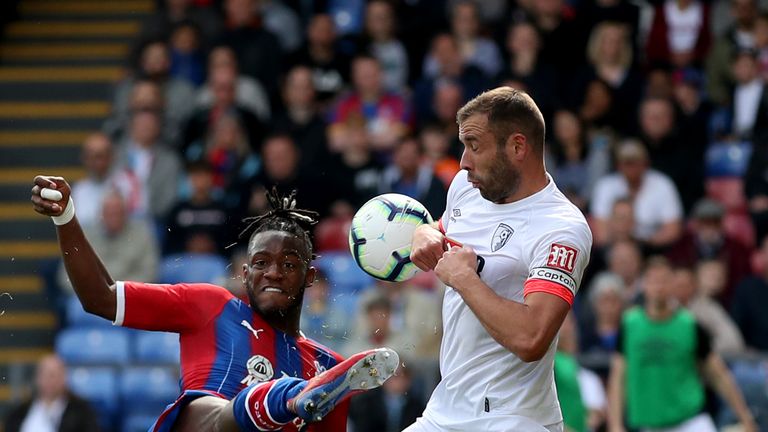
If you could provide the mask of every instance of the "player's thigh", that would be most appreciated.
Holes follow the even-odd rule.
[[[174,432],[238,432],[237,426],[233,418],[231,424],[228,419],[227,413],[231,413],[231,409],[229,406],[229,401],[216,397],[210,396],[205,396],[192,401],[186,406],[182,410],[174,426]]]

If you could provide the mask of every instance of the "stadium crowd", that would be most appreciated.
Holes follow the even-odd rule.
[[[760,10],[757,0],[571,0],[370,0],[167,0],[145,21],[121,81],[116,83],[111,117],[82,144],[82,162],[88,175],[73,185],[78,217],[114,279],[169,283],[209,281],[241,293],[240,271],[244,258],[241,219],[260,214],[266,207],[265,191],[275,185],[284,193],[296,188],[303,207],[318,210],[324,218],[314,231],[322,278],[305,296],[303,332],[344,354],[383,344],[396,349],[410,366],[401,377],[353,402],[349,423],[356,432],[398,431],[419,415],[438,377],[441,287],[430,273],[397,285],[361,277],[350,260],[347,243],[348,225],[356,209],[375,195],[392,191],[417,198],[439,219],[445,207],[446,188],[457,171],[463,148],[457,137],[456,112],[469,98],[503,84],[530,92],[548,121],[546,166],[559,187],[588,216],[595,240],[591,261],[571,315],[561,336],[560,374],[578,374],[577,391],[560,392],[567,424],[576,411],[584,417],[572,430],[599,430],[606,427],[608,360],[617,347],[623,312],[644,301],[645,262],[663,256],[673,269],[665,280],[670,295],[692,312],[711,337],[711,347],[747,378],[758,367],[752,357],[768,350],[768,244],[768,12]],[[710,393],[706,407],[722,425],[734,419]],[[72,294],[63,268],[58,279],[62,307]],[[746,395],[751,407],[766,401]],[[768,418],[757,418],[768,429]]]

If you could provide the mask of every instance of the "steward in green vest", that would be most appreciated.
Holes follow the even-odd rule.
[[[617,350],[612,358],[609,385],[609,432],[624,432],[625,423],[638,430],[716,432],[715,424],[704,410],[704,373],[722,398],[728,402],[747,431],[758,431],[757,427],[742,397],[722,359],[712,351],[708,335],[698,324],[691,313],[679,306],[673,295],[674,274],[668,262],[663,257],[654,257],[649,260],[643,276],[644,304],[624,312],[617,342]]]

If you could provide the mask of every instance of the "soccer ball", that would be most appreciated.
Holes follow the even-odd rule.
[[[349,237],[350,250],[357,264],[367,273],[376,278],[387,281],[404,281],[414,276],[420,270],[410,261],[411,241],[412,232],[420,225],[433,222],[432,217],[424,206],[415,199],[401,194],[389,193],[372,198],[359,209],[352,220]]]

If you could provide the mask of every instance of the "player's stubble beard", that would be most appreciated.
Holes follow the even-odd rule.
[[[507,198],[514,194],[518,190],[521,180],[521,175],[519,169],[513,165],[504,151],[504,146],[499,146],[488,171],[487,181],[478,188],[481,196],[485,199],[498,204],[503,204]]]

